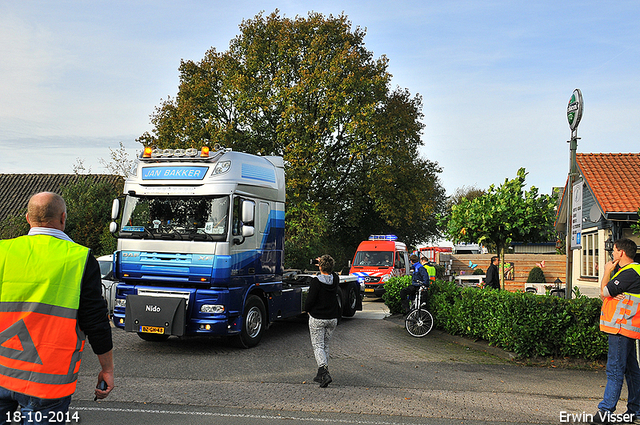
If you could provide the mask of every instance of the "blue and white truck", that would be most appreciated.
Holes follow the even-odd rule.
[[[244,348],[258,344],[266,328],[275,320],[298,316],[304,312],[304,302],[308,287],[308,275],[284,272],[285,207],[285,175],[283,158],[276,156],[257,156],[216,147],[211,149],[144,149],[134,174],[125,180],[124,196],[113,201],[111,230],[118,238],[114,261],[114,276],[118,281],[113,314],[114,324],[147,340],[162,341],[170,336],[201,335],[233,336]],[[339,296],[344,316],[350,317],[362,308],[359,283],[353,276],[341,276]]]

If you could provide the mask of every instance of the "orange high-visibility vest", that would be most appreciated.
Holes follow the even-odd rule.
[[[46,235],[35,235],[0,241],[0,386],[8,390],[40,398],[51,399],[66,397],[74,393],[84,345],[85,337],[77,322],[81,283],[89,251],[87,247]]]
[[[617,300],[611,296],[604,299],[600,317],[600,330],[607,333],[624,335],[630,338],[640,339],[640,314],[638,314],[640,306],[640,294],[634,294],[624,293],[625,298],[621,300]],[[618,271],[612,278],[613,280],[622,270],[633,269],[640,277],[640,264],[635,263],[631,263]]]

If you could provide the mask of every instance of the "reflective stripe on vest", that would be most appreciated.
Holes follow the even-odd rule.
[[[79,305],[81,282],[89,251],[86,247],[46,235],[35,235],[0,241],[0,385],[6,389],[35,397],[50,399],[70,396],[75,390],[85,338],[77,323],[77,312]]]
[[[600,317],[600,330],[607,333],[615,334],[619,334],[636,339],[640,339],[640,314],[638,314],[640,306],[640,294],[634,294],[624,293],[625,298],[621,300],[617,300],[611,296],[604,299]],[[621,272],[628,269],[633,269],[640,277],[640,264],[635,263],[631,263],[618,271],[612,278],[613,279]]]

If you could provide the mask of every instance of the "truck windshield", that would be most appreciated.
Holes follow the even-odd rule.
[[[354,262],[354,266],[358,266],[377,267],[389,267],[393,265],[393,251],[360,251],[356,253]]]
[[[119,236],[125,238],[150,238],[196,240],[226,241],[228,233],[229,196],[211,197],[167,197],[127,196],[123,211],[122,224]]]

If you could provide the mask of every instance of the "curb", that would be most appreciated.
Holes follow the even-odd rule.
[[[509,361],[513,361],[517,359],[517,355],[512,352],[506,351],[498,347],[492,346],[487,342],[483,340],[478,340],[456,335],[452,335],[437,329],[433,329],[429,335],[450,342],[478,351],[481,351],[486,353]],[[404,318],[402,314],[396,314],[385,317],[384,319],[394,323],[404,328]]]

